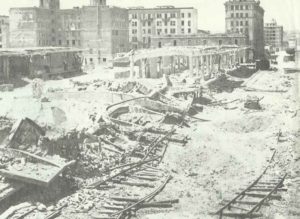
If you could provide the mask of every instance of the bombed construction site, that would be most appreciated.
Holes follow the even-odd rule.
[[[236,33],[213,34],[191,30],[185,35],[153,35],[153,41],[148,45],[128,41],[128,46],[123,46],[124,51],[114,49],[106,54],[105,46],[94,43],[95,39],[88,39],[87,32],[81,34],[82,42],[68,40],[67,45],[44,45],[27,34],[17,40],[16,34],[29,27],[11,24],[12,48],[0,49],[0,219],[140,219],[165,219],[256,218],[295,219],[300,217],[300,155],[299,52],[297,48],[274,52],[271,59],[262,53],[259,43],[252,45],[245,35]],[[197,11],[194,7],[177,8],[170,6],[151,8],[115,8],[106,5],[106,1],[91,1],[90,5],[72,9],[59,9],[59,1],[40,1],[40,7],[11,9],[11,22],[16,22],[19,14],[26,14],[21,20],[46,18],[40,14],[49,10],[49,19],[54,19],[56,14],[66,19],[77,15],[88,29],[95,23],[86,21],[96,12],[119,22],[122,16],[128,16],[125,23],[146,19],[143,15],[149,16],[146,23],[170,15],[170,22],[181,18],[184,24],[186,17],[191,23],[190,28],[196,27]],[[225,3],[226,11],[236,10],[230,6],[249,4],[249,10],[263,10],[257,1],[230,1]],[[124,37],[114,29],[112,37]],[[98,28],[111,28],[102,23]],[[108,36],[100,34],[101,42]],[[27,15],[34,10],[34,17]],[[77,27],[75,22],[70,31]],[[256,30],[251,30],[260,37]]]

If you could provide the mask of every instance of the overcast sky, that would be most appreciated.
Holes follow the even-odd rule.
[[[108,4],[124,7],[138,6],[153,7],[159,5],[189,6],[192,6],[198,9],[199,25],[199,29],[209,30],[213,32],[225,32],[225,15],[224,2],[227,0],[107,0]],[[277,23],[284,26],[284,29],[289,31],[294,30],[300,30],[300,15],[299,11],[300,7],[300,0],[261,0],[261,4],[265,11],[265,22],[269,21],[273,18],[277,19]],[[9,15],[9,8],[14,7],[24,7],[37,6],[39,1],[40,0],[8,0],[1,3],[0,14]],[[61,8],[70,8],[77,6],[87,5],[90,0],[61,0]]]

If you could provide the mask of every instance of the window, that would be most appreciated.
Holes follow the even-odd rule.
[[[234,14],[232,12],[231,14],[231,18],[234,18]]]
[[[175,39],[173,42],[174,47],[175,46],[177,46],[177,41]]]
[[[164,23],[165,26],[168,26],[168,22],[166,20]]]
[[[184,18],[185,16],[185,14],[183,13],[181,13],[181,17]]]
[[[235,39],[235,44],[238,45],[238,39]]]
[[[157,26],[162,26],[162,22],[161,21],[157,21]]]
[[[158,48],[161,48],[162,47],[162,43],[160,42],[158,42]]]
[[[233,28],[234,25],[234,21],[231,21],[231,25]]]
[[[171,13],[171,18],[176,18],[176,14],[175,13]]]
[[[166,12],[164,16],[165,18],[166,20],[168,18],[168,14]]]
[[[161,18],[163,16],[161,14],[157,14],[157,18]]]
[[[236,26],[239,26],[239,21],[236,21]]]
[[[151,26],[151,21],[148,21],[148,26]]]
[[[239,5],[236,5],[235,8],[237,10],[239,10]]]
[[[148,34],[151,34],[151,29],[148,29]]]
[[[76,41],[74,40],[72,40],[72,45],[75,46],[76,45]]]
[[[147,26],[146,25],[146,22],[143,22],[143,27]]]
[[[243,26],[243,21],[240,21],[240,26]]]
[[[143,30],[143,34],[146,34],[146,30],[144,28]]]
[[[191,28],[189,28],[188,31],[188,33],[191,33]]]
[[[181,21],[181,25],[184,26],[184,21]]]
[[[172,34],[175,34],[176,33],[176,29],[174,28],[172,28],[171,31]]]
[[[234,6],[232,4],[231,9],[232,10],[234,10]]]
[[[207,44],[207,40],[203,40],[203,45],[206,45]]]
[[[181,31],[182,34],[186,33],[185,32],[184,28],[182,28]]]
[[[243,28],[241,28],[240,31],[240,33],[243,33]]]
[[[58,43],[60,45],[62,45],[62,40],[59,40]]]
[[[137,26],[137,22],[135,21],[133,21],[132,24],[132,26]]]
[[[191,13],[188,13],[188,18],[191,18]]]
[[[240,17],[243,18],[243,13],[240,13]]]
[[[132,34],[137,34],[137,29],[132,29]]]
[[[188,26],[191,26],[191,21],[188,21]]]
[[[236,13],[236,17],[238,18],[239,17],[239,13]]]
[[[245,21],[245,26],[248,26],[249,24],[249,22],[247,21]]]
[[[171,26],[176,26],[176,22],[175,21],[171,21]]]
[[[165,29],[165,34],[168,34],[168,29]]]
[[[248,13],[245,13],[245,17],[247,18],[248,17]]]
[[[157,29],[157,34],[160,35],[161,33],[161,29]]]
[[[219,40],[219,45],[222,45],[222,40]]]
[[[67,45],[69,45],[69,40],[67,40]]]
[[[245,9],[248,10],[249,8],[248,4],[247,6],[246,4]]]

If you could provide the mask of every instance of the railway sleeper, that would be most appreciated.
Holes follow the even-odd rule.
[[[239,200],[236,201],[232,204],[236,204],[235,203],[237,204],[246,205],[256,205],[260,202],[250,201],[237,201]],[[262,205],[266,206],[270,206],[270,204],[268,203],[263,203]],[[224,200],[226,203],[227,201],[227,203],[231,201],[232,200]]]
[[[246,192],[245,195],[251,197],[260,198],[264,198],[269,194],[264,194],[254,193]],[[280,200],[282,198],[281,195],[271,195],[267,198],[272,199]]]
[[[249,214],[249,215],[246,213],[240,213],[228,212],[224,212],[223,211],[222,216],[226,217],[241,218],[258,218],[264,216],[261,214]]]

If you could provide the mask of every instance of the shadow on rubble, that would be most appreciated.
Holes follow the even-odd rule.
[[[29,84],[28,82],[24,80],[20,77],[15,77],[17,78],[10,78],[12,79],[1,81],[0,79],[0,86],[1,84],[3,85],[7,85],[7,90],[5,91],[11,91],[15,88],[20,88],[24,87]],[[11,88],[9,87],[8,86],[8,85],[12,85]]]
[[[255,69],[250,69],[244,66],[242,66],[238,68],[231,71],[227,72],[227,74],[234,77],[243,78],[248,78],[252,76],[253,74],[257,72],[257,70]]]
[[[64,177],[59,177],[54,180],[47,188],[34,185],[27,184],[18,192],[11,196],[3,202],[1,202],[0,207],[0,214],[2,213],[10,207],[25,202],[38,203],[42,203],[46,205],[50,205],[56,203],[63,198],[70,195],[74,193],[78,188],[75,182],[71,177],[63,176]]]
[[[225,92],[226,92],[230,93],[234,91],[234,89],[241,87],[241,83],[242,85],[243,81],[237,81],[229,80],[227,76],[225,75],[221,75],[220,77],[211,83],[209,85],[209,89],[218,93]]]

